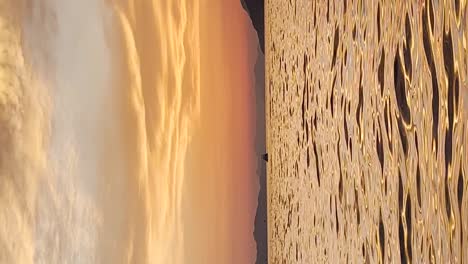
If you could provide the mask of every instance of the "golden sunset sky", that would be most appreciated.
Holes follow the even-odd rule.
[[[256,159],[254,145],[255,126],[254,67],[257,56],[257,38],[249,18],[237,0],[217,1],[206,0],[201,4],[200,15],[201,70],[200,123],[193,135],[193,144],[189,147],[188,164],[193,177],[187,177],[187,210],[189,218],[195,222],[187,224],[187,240],[203,242],[186,249],[187,263],[194,259],[207,263],[252,263],[255,259],[255,242],[253,238],[253,226],[257,201]]]
[[[127,96],[135,98],[131,107],[135,118],[129,118],[130,137],[141,140],[134,145],[144,146],[136,152],[142,154],[136,162],[138,168],[145,168],[135,172],[139,179],[138,193],[145,205],[141,216],[145,221],[147,228],[142,230],[149,262],[168,263],[252,263],[255,258],[255,243],[253,237],[253,224],[255,215],[258,186],[255,176],[256,162],[254,143],[255,128],[253,68],[256,60],[257,40],[248,16],[237,0],[216,1],[205,0],[200,2],[182,1],[169,3],[136,1],[117,7],[125,45],[130,84],[134,91]]]
[[[247,14],[242,8],[239,0],[41,0],[0,0],[1,49],[5,51],[0,57],[3,66],[0,71],[0,140],[4,146],[0,153],[0,235],[0,263],[63,263],[76,261],[86,263],[253,263],[256,255],[253,233],[258,187],[256,175],[254,66],[257,58],[257,38]]]

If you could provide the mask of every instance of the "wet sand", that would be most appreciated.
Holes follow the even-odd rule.
[[[280,1],[266,0],[266,60],[266,108],[268,164],[268,229],[269,263],[468,263],[468,61],[467,44],[468,16],[467,1],[400,1],[396,4],[373,1],[316,1],[296,0]]]

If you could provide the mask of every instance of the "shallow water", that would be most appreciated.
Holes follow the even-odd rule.
[[[270,157],[268,168],[269,263],[408,263],[468,263],[468,104],[467,1],[401,1],[396,4],[373,1],[268,1],[266,5],[266,97],[267,147]]]

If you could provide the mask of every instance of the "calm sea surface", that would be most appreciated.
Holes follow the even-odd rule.
[[[467,0],[426,1],[351,1],[266,0],[266,94],[267,146],[269,154],[268,175],[269,263],[468,263],[468,55],[467,46],[468,14]]]

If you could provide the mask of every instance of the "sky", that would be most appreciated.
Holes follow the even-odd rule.
[[[200,126],[194,135],[192,147],[189,154],[189,163],[194,177],[189,177],[187,185],[189,195],[187,204],[195,210],[187,210],[191,213],[189,218],[194,219],[196,226],[190,227],[187,233],[189,240],[194,240],[198,237],[205,237],[205,241],[197,247],[188,250],[187,256],[205,263],[214,263],[217,259],[221,263],[252,263],[255,258],[255,243],[252,236],[257,198],[258,184],[255,180],[256,159],[254,151],[255,122],[254,113],[253,69],[256,61],[256,36],[246,15],[238,1],[204,1],[201,6],[200,14],[201,72],[201,95],[200,99],[201,111]],[[206,228],[198,228],[199,224],[206,225]],[[204,233],[211,229],[211,233]],[[202,208],[201,213],[196,211]]]
[[[238,0],[105,0],[30,0],[10,1],[0,1],[1,40],[0,99],[0,141],[4,147],[0,155],[0,262],[33,263],[103,263],[253,263],[256,254],[253,227],[257,202],[258,184],[256,179],[254,66],[257,56],[258,41],[247,15]]]

